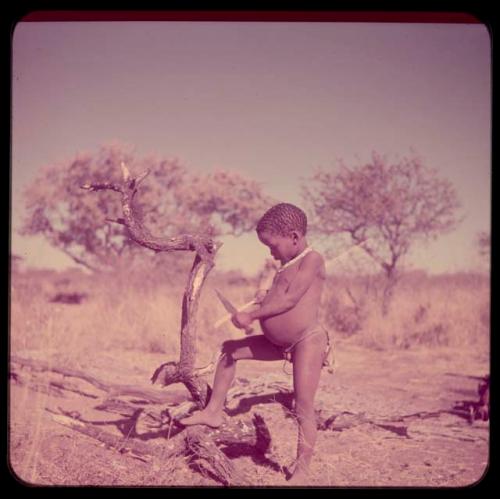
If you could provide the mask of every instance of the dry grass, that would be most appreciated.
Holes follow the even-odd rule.
[[[59,273],[44,271],[15,272],[12,276],[10,316],[10,344],[12,353],[29,355],[72,367],[84,363],[95,365],[99,360],[112,376],[116,373],[108,360],[117,353],[123,372],[150,368],[155,354],[168,359],[176,358],[179,352],[180,305],[186,278],[185,267],[178,270],[171,268],[161,274],[125,272],[93,277],[77,272]],[[334,277],[328,280],[321,315],[337,340],[374,349],[405,349],[458,347],[464,351],[489,351],[489,333],[490,288],[488,278],[477,275],[458,275],[430,277],[420,273],[404,276],[398,288],[389,315],[382,318],[377,293],[377,279]],[[88,439],[72,444],[71,430],[60,429],[55,435],[45,410],[48,394],[17,389],[18,397],[12,405],[11,422],[12,437],[9,457],[21,479],[37,484],[128,485],[166,486],[173,485],[215,485],[211,479],[193,472],[185,458],[174,459],[155,468],[122,455],[116,456]],[[209,362],[222,341],[241,334],[228,323],[215,331],[213,325],[225,312],[213,291],[218,288],[238,306],[253,298],[256,283],[234,274],[219,274],[215,271],[210,274],[200,301],[198,320],[198,366]],[[353,485],[350,468],[359,469],[359,455],[349,459],[353,446],[352,431],[347,440],[335,433],[320,440],[314,467],[314,475],[321,486]],[[272,418],[277,407],[268,407],[275,445],[273,460],[281,466],[291,464],[295,442],[290,436],[292,430],[282,432],[283,418]],[[255,467],[248,457],[247,461],[256,483],[282,485],[282,473],[263,467]],[[87,294],[80,304],[67,304],[50,301],[58,294]],[[366,442],[360,438],[358,446],[368,464],[379,447],[372,447],[365,452]],[[347,451],[340,462],[330,451],[332,444]],[[366,479],[372,483],[385,478],[373,475]]]
[[[83,276],[78,283],[74,282],[68,287],[73,291],[85,292],[89,296],[80,304],[67,304],[49,301],[58,287],[57,282],[50,282],[45,277],[39,282],[30,275],[21,277],[20,282],[13,279],[13,289],[11,303],[11,351],[28,350],[58,351],[79,356],[86,352],[118,349],[157,352],[175,352],[178,348],[178,325],[180,321],[178,298],[179,291],[165,286],[153,290],[147,286],[137,289],[133,282],[123,283],[110,280],[93,280]]]
[[[11,468],[17,477],[24,482],[35,485],[102,486],[150,486],[209,485],[213,482],[191,472],[186,457],[178,456],[163,461],[143,462],[130,456],[105,447],[101,443],[74,433],[70,430],[52,423],[45,409],[50,399],[48,394],[14,387],[12,392],[10,449],[9,458]]]
[[[42,350],[47,355],[54,352],[73,358],[111,349],[167,354],[176,357],[179,352],[180,308],[186,276],[172,269],[169,275],[164,275],[162,279],[133,272],[95,277],[76,272],[61,274],[45,271],[16,272],[12,276],[10,330],[11,352]],[[323,320],[338,339],[345,339],[364,346],[376,348],[410,348],[421,345],[437,347],[446,346],[488,348],[489,336],[490,286],[486,277],[475,274],[432,276],[418,273],[405,276],[398,285],[389,314],[382,316],[376,279],[335,277],[328,280],[321,312]],[[239,335],[229,323],[215,330],[212,325],[225,313],[213,290],[220,289],[238,306],[253,298],[255,283],[245,279],[213,272],[209,277],[201,297],[198,318],[198,343],[200,363],[206,362],[224,339]],[[87,295],[80,304],[67,304],[50,301],[57,293],[79,293]]]
[[[396,289],[388,315],[383,316],[381,310],[380,283],[378,279],[373,277],[359,278],[331,278],[324,297],[323,318],[339,338],[348,338],[352,341],[361,345],[374,348],[398,348],[405,349],[421,346],[430,346],[473,347],[479,350],[489,349],[490,331],[490,287],[488,277],[475,274],[462,274],[435,276],[428,276],[423,273],[416,273],[403,276]]]
[[[122,351],[164,354],[169,359],[178,358],[180,345],[179,339],[182,297],[187,277],[186,269],[171,268],[162,275],[132,272],[93,276],[78,272],[25,271],[13,273],[11,283],[10,318],[10,345],[12,354],[27,353],[49,360],[53,358],[68,365],[106,351]],[[220,289],[238,305],[245,303],[253,297],[253,288],[249,282],[231,275],[219,277],[214,273],[209,276],[200,300],[197,322],[198,340],[198,364],[203,365],[211,361],[223,340],[239,335],[229,322],[215,330],[213,324],[226,313],[215,294],[214,288]],[[84,295],[79,304],[70,304],[52,301],[56,295]]]

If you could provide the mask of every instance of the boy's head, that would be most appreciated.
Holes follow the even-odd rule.
[[[257,233],[267,232],[283,236],[289,236],[292,231],[297,231],[303,236],[305,236],[307,231],[307,218],[304,212],[299,208],[292,204],[286,203],[279,203],[271,208],[262,216],[257,225]]]
[[[307,231],[307,218],[304,212],[300,208],[288,203],[281,203],[274,206],[267,211],[258,222],[256,230],[259,238],[261,242],[270,248],[271,253],[274,258],[279,260],[283,263],[296,256],[298,250],[300,250]]]

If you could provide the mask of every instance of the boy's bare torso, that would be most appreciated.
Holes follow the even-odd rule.
[[[273,343],[282,346],[289,346],[298,340],[306,329],[318,324],[318,314],[322,291],[326,273],[323,262],[318,268],[318,270],[311,284],[304,294],[293,308],[280,314],[261,319],[260,322],[263,334]],[[293,280],[297,273],[302,262],[300,261],[276,275],[273,281],[272,286],[263,300],[262,305],[275,299],[277,295],[287,292],[293,284]]]

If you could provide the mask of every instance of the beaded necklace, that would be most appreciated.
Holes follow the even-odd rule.
[[[277,274],[281,273],[284,270],[288,267],[292,265],[304,257],[314,249],[308,245],[302,252],[291,260],[284,264],[277,270]]]

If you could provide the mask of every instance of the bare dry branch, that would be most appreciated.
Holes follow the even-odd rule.
[[[187,234],[169,238],[159,238],[151,234],[139,219],[134,210],[134,198],[138,187],[150,173],[149,169],[136,177],[131,177],[128,167],[122,161],[121,166],[123,183],[119,186],[112,183],[97,183],[85,184],[83,188],[93,191],[108,189],[120,192],[122,196],[122,209],[124,217],[112,221],[126,226],[132,239],[142,246],[157,251],[195,251],[196,253],[188,280],[182,303],[181,337],[181,352],[179,364],[171,364],[167,370],[158,368],[152,376],[152,382],[160,381],[164,386],[174,383],[184,383],[196,401],[202,406],[206,404],[209,393],[209,388],[206,382],[196,375],[194,370],[196,347],[196,316],[201,290],[207,276],[214,264],[213,259],[221,244],[208,236]]]
[[[112,221],[126,226],[132,239],[138,244],[142,246],[157,252],[164,251],[195,251],[205,260],[213,260],[214,256],[221,244],[214,241],[209,236],[186,234],[168,238],[162,238],[152,235],[139,219],[135,212],[133,202],[139,186],[149,174],[150,170],[147,170],[136,177],[131,177],[127,166],[122,161],[121,165],[123,182],[119,185],[111,182],[87,183],[81,186],[81,188],[93,192],[101,190],[110,190],[121,193],[122,197],[121,201],[124,218]]]
[[[103,381],[85,372],[51,365],[46,362],[30,359],[26,359],[16,356],[11,356],[10,361],[10,373],[14,376],[18,375],[23,379],[23,370],[27,368],[32,372],[51,372],[61,375],[61,387],[66,390],[67,382],[66,378],[74,378],[79,379],[85,382],[87,386],[81,384],[80,389],[82,393],[95,398],[96,392],[89,385],[91,385],[101,391],[101,396],[111,397],[128,396],[134,396],[153,404],[162,404],[171,400],[170,394],[158,392],[154,390],[132,385],[111,384]]]

